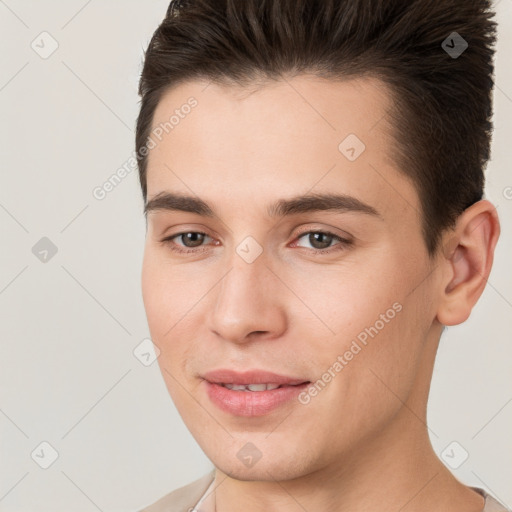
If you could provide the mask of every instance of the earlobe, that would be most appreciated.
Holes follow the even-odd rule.
[[[465,321],[469,316],[473,307],[483,292],[492,267],[494,252],[500,231],[498,218],[495,207],[488,200],[481,200],[464,211],[459,218],[449,240],[445,245],[441,263],[446,269],[437,317],[438,321],[444,325],[456,325]]]

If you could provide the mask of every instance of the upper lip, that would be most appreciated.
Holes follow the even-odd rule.
[[[219,369],[217,370],[210,371],[202,375],[204,379],[212,383],[227,384],[239,384],[243,385],[256,384],[272,383],[280,385],[298,385],[309,381],[306,379],[292,377],[281,375],[271,372],[260,370],[251,370],[240,372],[228,369]]]

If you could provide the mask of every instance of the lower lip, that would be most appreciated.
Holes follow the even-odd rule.
[[[261,416],[271,412],[280,406],[297,398],[300,393],[308,387],[309,383],[306,383],[294,386],[285,386],[276,389],[256,392],[248,391],[239,391],[231,390],[221,385],[205,381],[208,395],[211,401],[224,411],[233,415],[248,417]]]

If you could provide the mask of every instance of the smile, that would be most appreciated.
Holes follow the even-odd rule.
[[[242,384],[237,384],[219,383],[228,389],[238,391],[246,391],[259,392],[263,391],[276,389],[283,386],[281,385],[272,383],[266,384],[250,384],[246,385]]]

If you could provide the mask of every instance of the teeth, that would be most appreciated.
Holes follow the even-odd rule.
[[[267,390],[267,385],[265,384],[251,384],[247,386],[250,391],[263,391]]]
[[[245,385],[238,385],[234,384],[236,385],[230,385],[232,386],[231,389],[234,390],[240,391],[244,390],[245,391],[247,390]]]
[[[247,385],[229,384],[223,384],[223,386],[231,390],[240,391],[245,391],[258,392],[267,390],[271,390],[276,389],[280,385],[271,383],[267,384],[263,383],[264,384],[251,384]]]

